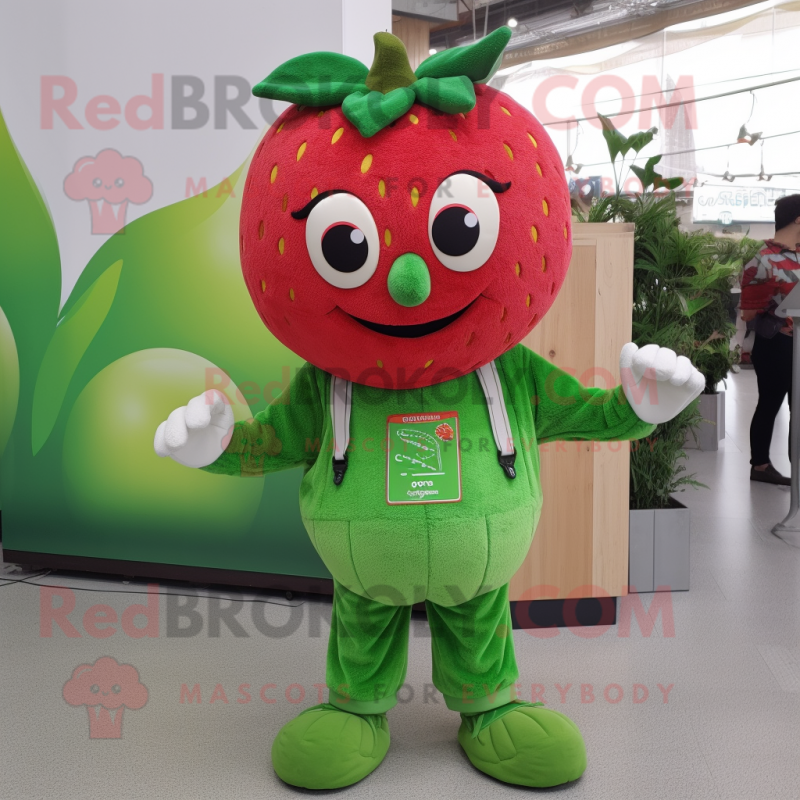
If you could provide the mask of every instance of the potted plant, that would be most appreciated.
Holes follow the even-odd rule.
[[[626,221],[635,223],[634,242],[633,341],[641,346],[652,342],[688,357],[697,365],[698,356],[708,355],[716,338],[708,342],[698,339],[698,314],[709,305],[704,296],[704,286],[722,278],[723,271],[710,256],[708,234],[679,229],[674,191],[683,181],[679,178],[664,179],[655,169],[662,156],[652,156],[643,167],[633,165],[628,168],[642,181],[643,193],[626,197],[622,192],[626,154],[639,152],[654,139],[655,128],[626,137],[614,128],[608,118],[600,117],[616,181],[616,191],[593,204],[588,213],[588,222]],[[689,430],[701,420],[696,401],[670,422],[658,425],[652,436],[633,449],[631,456],[629,577],[630,591],[689,590],[689,510],[672,496],[690,486],[703,486],[686,473],[684,445]]]
[[[706,387],[699,400],[700,421],[687,437],[686,448],[696,447],[701,450],[718,450],[718,443],[725,437],[725,391],[718,388],[740,359],[740,347],[731,348],[730,343],[736,332],[735,320],[738,297],[732,290],[744,266],[758,251],[760,243],[748,238],[736,239],[715,237],[708,232],[708,251],[692,288],[705,303],[694,314],[695,339],[693,362],[706,378]]]

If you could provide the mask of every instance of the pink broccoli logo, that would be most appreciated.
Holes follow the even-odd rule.
[[[122,725],[124,708],[135,710],[142,708],[148,700],[148,690],[140,681],[137,669],[127,664],[119,664],[114,658],[105,656],[98,659],[93,665],[85,664],[76,667],[70,679],[65,683],[62,693],[67,703],[72,706],[86,706],[88,710],[90,739],[122,739]]]
[[[83,157],[77,161],[72,172],[64,179],[64,191],[69,198],[76,201],[88,200],[92,221],[92,234],[114,234],[124,229],[128,203],[141,204],[150,200],[153,190],[152,182],[144,175],[142,163],[135,157],[124,157],[115,149],[104,149],[94,157]]]

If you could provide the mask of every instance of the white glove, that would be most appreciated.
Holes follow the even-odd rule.
[[[160,424],[155,434],[154,447],[156,454],[160,457],[170,456],[174,461],[186,466],[196,468],[204,467],[216,461],[223,452],[229,440],[234,420],[233,410],[226,396],[218,390],[209,390],[191,400],[188,404],[173,411],[165,422]]]
[[[628,343],[622,349],[620,357],[620,369],[625,396],[638,417],[646,423],[659,424],[674,418],[700,394],[705,386],[705,378],[691,363],[688,358],[676,355],[675,351],[652,344],[639,348],[633,343]]]

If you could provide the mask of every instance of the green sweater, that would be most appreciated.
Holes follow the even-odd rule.
[[[298,372],[286,391],[251,421],[237,423],[225,453],[205,470],[230,475],[255,475],[302,466],[305,471],[300,490],[301,516],[316,549],[335,578],[353,592],[393,605],[406,605],[426,599],[445,606],[457,605],[507,583],[528,553],[542,505],[538,445],[552,440],[618,440],[644,438],[655,428],[636,417],[619,386],[611,390],[584,387],[574,378],[520,344],[496,359],[516,451],[516,479],[509,479],[499,465],[486,402],[476,373],[422,389],[388,390],[353,384],[348,467],[342,484],[334,485],[332,467],[333,429],[329,406],[331,375],[307,363]],[[389,415],[457,411],[460,431],[461,498],[459,502],[389,505],[386,498],[387,453],[384,445]]]

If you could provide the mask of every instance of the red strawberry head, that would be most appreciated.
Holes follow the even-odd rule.
[[[295,101],[263,138],[250,167],[243,198],[240,243],[243,273],[254,304],[268,329],[293,351],[325,371],[367,385],[392,389],[430,386],[471,372],[517,344],[548,311],[563,281],[570,258],[570,203],[563,167],[553,142],[531,113],[504,94],[484,85],[497,65],[511,31],[503,27],[474,45],[436,53],[412,73],[402,43],[390,34],[376,34],[376,57],[371,70],[340,54],[318,53],[290,60],[253,89],[256,95]]]

